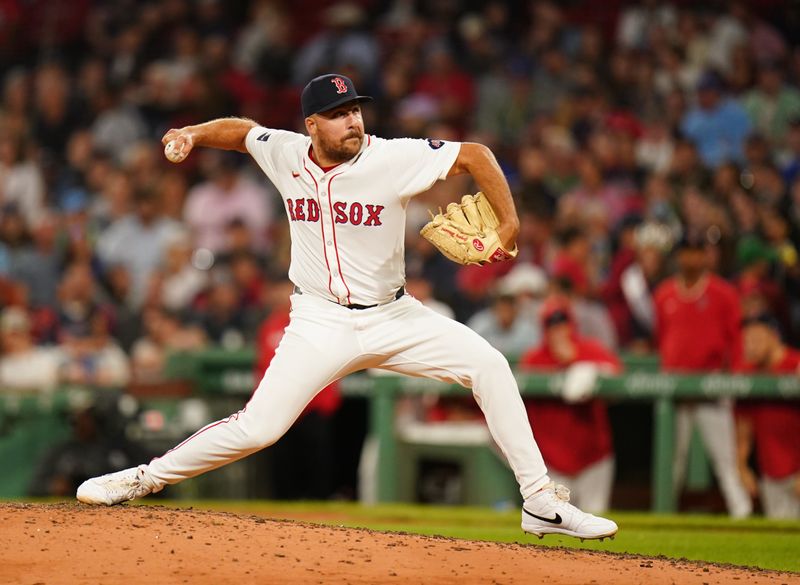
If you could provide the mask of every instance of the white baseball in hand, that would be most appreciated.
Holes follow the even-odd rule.
[[[164,152],[166,158],[173,163],[177,163],[181,162],[184,158],[183,149],[177,149],[175,144],[175,140],[171,140],[165,145]]]

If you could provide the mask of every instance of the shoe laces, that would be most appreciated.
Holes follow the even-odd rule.
[[[135,476],[131,479],[108,479],[105,486],[115,497],[123,494],[126,499],[131,500],[139,496],[146,489],[143,485],[140,475],[144,475],[138,469]]]
[[[546,484],[543,489],[548,490],[552,490],[555,497],[560,500],[564,502],[569,502],[570,496],[570,490],[565,486],[561,484],[556,484],[553,482]]]

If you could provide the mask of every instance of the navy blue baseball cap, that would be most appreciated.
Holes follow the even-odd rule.
[[[338,74],[327,74],[312,79],[304,88],[301,95],[301,101],[303,116],[308,117],[314,114],[330,110],[350,101],[356,101],[361,102],[372,101],[372,97],[358,95],[351,79],[346,76]]]

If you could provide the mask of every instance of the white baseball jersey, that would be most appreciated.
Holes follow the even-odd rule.
[[[246,136],[246,148],[281,194],[290,224],[291,250],[290,280],[303,291],[343,305],[351,304],[372,305],[389,301],[404,283],[404,240],[407,205],[411,197],[428,189],[438,180],[445,179],[460,152],[460,143],[418,139],[386,139],[365,135],[361,150],[354,158],[325,172],[310,157],[311,137],[288,131],[255,127]]]

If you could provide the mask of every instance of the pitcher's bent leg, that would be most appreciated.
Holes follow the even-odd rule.
[[[172,484],[201,474],[242,458],[274,443],[287,431],[313,397],[328,384],[349,372],[348,367],[355,359],[334,351],[321,353],[309,343],[307,335],[301,336],[289,325],[273,360],[246,406],[237,413],[208,425],[159,458],[154,459],[147,467],[146,473],[158,492],[165,484]],[[348,342],[341,347],[354,346]]]
[[[549,482],[546,467],[534,437],[514,375],[505,357],[484,339],[464,325],[437,314],[414,299],[408,299],[406,310],[392,323],[392,331],[381,340],[391,357],[378,367],[408,375],[428,377],[472,387],[473,394],[484,415],[490,432],[506,458],[515,475],[523,498],[527,499]]]

